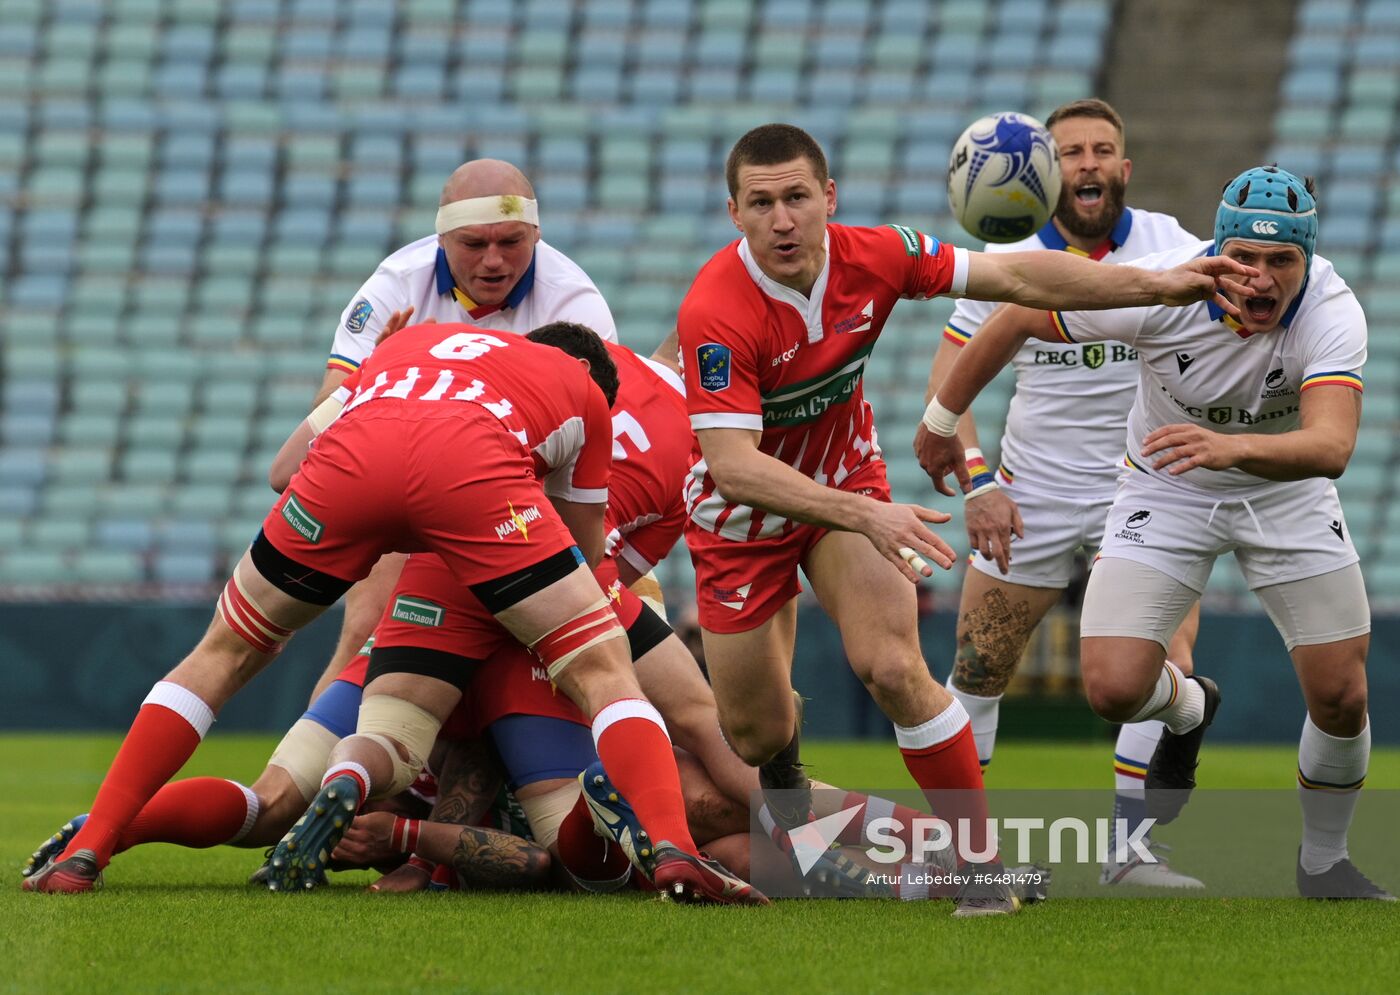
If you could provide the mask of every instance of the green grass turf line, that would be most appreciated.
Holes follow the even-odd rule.
[[[359,891],[372,874],[336,874],[334,887],[306,895],[274,896],[242,885],[262,854],[222,847],[202,852],[155,845],[122,855],[109,871],[109,889],[91,897],[37,896],[19,892],[17,865],[46,834],[87,806],[116,744],[116,736],[0,736],[0,854],[10,878],[0,891],[0,992],[263,991],[836,991],[948,987],[955,990],[1118,991],[1390,991],[1400,971],[1400,909],[1390,906],[1274,900],[1084,899],[1038,906],[1008,920],[962,922],[949,918],[949,903],[786,902],[767,910],[674,908],[640,896],[474,895],[367,896]],[[1109,744],[1010,744],[998,749],[992,781],[1005,786],[1109,785]],[[813,742],[806,747],[819,775],[849,785],[902,787],[910,784],[892,744]],[[1288,786],[1294,762],[1293,747],[1214,748],[1207,755],[1212,786]],[[180,776],[212,774],[253,780],[276,739],[213,735]],[[1400,750],[1377,750],[1368,786],[1400,786]]]

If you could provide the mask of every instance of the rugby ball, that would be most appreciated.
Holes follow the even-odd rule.
[[[1053,214],[1061,192],[1061,178],[1056,143],[1046,128],[1035,118],[1012,111],[985,116],[971,124],[954,143],[949,162],[948,193],[952,214],[969,233],[988,242],[1005,243],[1025,239],[1045,225]]]

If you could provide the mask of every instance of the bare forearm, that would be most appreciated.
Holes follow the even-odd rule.
[[[998,327],[990,322],[962,349],[955,365],[944,383],[940,385],[937,392],[940,403],[951,411],[967,414],[972,402],[980,393],[1012,359],[1029,335],[1007,325]],[[959,434],[966,444],[966,437],[963,433],[964,419],[959,420]]]
[[[1144,306],[1158,303],[1161,281],[1160,275],[1156,272],[1129,266],[1113,266],[1111,278],[1105,278],[1107,266],[1068,253],[1050,252],[1004,254],[998,258],[1008,261],[1009,284],[1001,288],[1003,295],[992,298],[1042,310],[1065,309],[1086,310]]]
[[[545,850],[524,839],[502,831],[485,828],[423,821],[414,853],[419,857],[434,863],[451,865],[457,873],[464,888],[487,890],[536,890],[548,886],[549,880],[550,856]]]
[[[1242,456],[1235,465],[1240,469],[1263,478],[1276,481],[1290,481],[1319,477],[1336,478],[1341,476],[1349,460],[1353,446],[1349,440],[1322,429],[1300,429],[1276,435],[1246,434],[1235,437],[1242,450]]]
[[[754,449],[726,459],[718,470],[712,463],[710,469],[722,497],[728,501],[773,512],[797,521],[837,530],[859,532],[864,524],[867,498],[822,485],[785,463]]]
[[[945,339],[941,342],[932,362],[924,398],[926,404],[935,396],[956,363],[962,347],[954,344]],[[958,422],[957,435],[965,449],[980,448],[975,420],[969,408],[962,415]]]

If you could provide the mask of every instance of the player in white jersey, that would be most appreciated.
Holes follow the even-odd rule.
[[[1137,260],[1139,267],[1168,267],[1201,255],[1223,255],[1260,270],[1244,295],[1230,293],[1239,321],[1209,303],[1174,311],[1154,307],[1095,313],[999,312],[962,354],[931,406],[935,421],[964,408],[1029,334],[1050,342],[1122,342],[1140,353],[1140,388],[1128,421],[1126,468],[1108,518],[1100,558],[1090,577],[1080,629],[1085,691],[1097,714],[1116,722],[1161,719],[1167,726],[1146,773],[1148,812],[1163,822],[1174,819],[1192,786],[1202,738],[1221,700],[1214,683],[1198,675],[1188,678],[1165,657],[1167,638],[1200,594],[1216,558],[1231,551],[1291,652],[1307,708],[1297,766],[1304,826],[1296,873],[1299,892],[1308,897],[1395,899],[1360,873],[1347,857],[1347,834],[1371,750],[1365,667],[1371,621],[1362,576],[1334,485],[1356,445],[1367,325],[1358,301],[1328,261],[1314,255],[1318,219],[1310,185],[1275,166],[1250,169],[1226,185],[1216,217],[1215,240]],[[946,419],[933,428],[942,438],[930,460],[939,479],[964,459]]]
[[[995,474],[985,463],[970,412],[960,422],[959,433],[973,478],[973,490],[965,495],[965,522],[973,554],[963,582],[954,663],[947,687],[967,710],[983,768],[992,762],[1001,699],[1034,629],[1058,601],[1076,573],[1076,553],[1097,547],[1122,463],[1123,432],[1138,383],[1137,353],[1124,344],[1059,345],[1036,341],[1024,345],[1011,361],[1017,378]],[[1124,194],[1133,166],[1125,154],[1123,120],[1106,101],[1086,98],[1058,107],[1046,121],[1059,149],[1063,187],[1054,218],[1037,233],[1017,243],[986,246],[987,253],[1042,249],[1067,251],[1114,264],[1199,240],[1168,215],[1125,207]],[[1155,721],[1122,726],[1114,753],[1115,819],[1135,828],[1144,819],[1142,781],[1163,725]],[[961,350],[998,306],[966,297],[958,302],[934,359],[925,400],[931,399]],[[1105,865],[1103,883],[1199,888],[1201,882],[1171,870],[1164,861],[1148,865],[1134,855],[1126,864]],[[1198,610],[1195,606],[1172,640],[1168,656],[1189,674]],[[916,454],[929,434],[922,428],[915,438]]]
[[[529,179],[512,164],[484,158],[460,165],[445,183],[436,220],[436,232],[390,254],[360,288],[340,318],[324,379],[313,408],[331,394],[368,356],[393,316],[400,315],[399,325],[428,321],[467,322],[478,328],[524,333],[557,320],[583,324],[608,341],[617,341],[615,322],[601,293],[578,265],[542,240],[538,207]],[[404,557],[393,553],[347,595],[340,639],[333,656],[311,697],[325,689],[368,637],[401,570]]]

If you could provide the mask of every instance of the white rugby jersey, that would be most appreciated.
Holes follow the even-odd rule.
[[[540,239],[530,266],[500,308],[471,310],[458,298],[454,280],[435,234],[406,245],[384,259],[342,313],[327,366],[352,372],[366,359],[391,312],[412,306],[414,324],[432,318],[442,323],[467,322],[478,328],[523,334],[554,321],[571,321],[591,328],[607,341],[617,342],[616,326],[606,302],[587,274],[566,256]]]
[[[1139,380],[1134,349],[1121,344],[1058,345],[1031,339],[1012,358],[1016,381],[1000,449],[1000,478],[1045,490],[1083,495],[1086,491],[1111,495],[1122,464],[1122,434]],[[1090,254],[1069,245],[1051,221],[1033,236],[1012,244],[987,244],[986,252],[1010,252],[1046,249],[1069,251],[1113,264],[1199,241],[1170,215],[1128,208],[1103,244]],[[970,339],[999,305],[994,302],[960,299],[944,330],[944,337],[960,346]]]
[[[1298,429],[1301,392],[1321,385],[1343,385],[1361,391],[1367,339],[1366,319],[1358,301],[1327,259],[1315,255],[1305,285],[1274,332],[1251,335],[1211,301],[1180,308],[1150,307],[1103,311],[1052,312],[1049,318],[1064,341],[1078,343],[1114,341],[1136,348],[1140,359],[1140,386],[1127,423],[1127,464],[1134,469],[1181,486],[1208,492],[1251,492],[1276,483],[1235,468],[1217,471],[1197,467],[1177,477],[1151,468],[1151,460],[1139,456],[1145,436],[1167,424],[1196,423],[1226,434],[1251,433],[1277,434]],[[1136,266],[1164,270],[1214,251],[1214,242],[1205,241],[1133,261]]]

